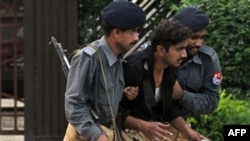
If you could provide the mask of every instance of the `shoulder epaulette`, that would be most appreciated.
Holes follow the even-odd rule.
[[[83,53],[85,53],[91,56],[95,54],[96,52],[97,51],[93,48],[88,46],[86,47],[85,47],[81,50],[83,50]]]
[[[97,44],[93,43],[94,44],[90,44],[83,48],[82,49],[83,53],[85,53],[91,56],[93,56],[97,51],[99,47],[97,47]]]
[[[201,45],[203,46],[199,49],[199,52],[203,52],[202,53],[207,55],[213,60],[217,59],[218,58],[217,55],[216,51],[212,48],[205,45]]]

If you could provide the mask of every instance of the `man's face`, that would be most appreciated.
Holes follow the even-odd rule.
[[[202,46],[204,37],[205,35],[205,29],[204,29],[202,30],[201,30],[197,32],[193,33],[193,34],[190,40],[189,39],[189,44],[187,48],[186,47],[187,55],[189,56],[193,56],[197,54],[200,47]]]
[[[187,57],[186,48],[188,46],[189,40],[190,39],[186,39],[186,40],[179,43],[175,45],[171,45],[168,51],[166,49],[163,57],[163,60],[167,66],[178,67],[179,67],[182,61]]]
[[[137,42],[139,39],[139,33],[137,28],[135,29],[123,30],[119,30],[119,34],[117,34],[117,46],[121,53],[124,54],[130,50]]]

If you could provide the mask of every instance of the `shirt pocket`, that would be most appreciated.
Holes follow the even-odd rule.
[[[98,96],[99,102],[99,103],[103,103],[104,105],[108,105],[109,103],[108,104],[107,94],[107,92],[110,98],[112,97],[113,89],[115,86],[114,82],[111,80],[106,78],[106,82],[103,78],[100,79],[101,85]],[[108,89],[108,91],[105,90]]]

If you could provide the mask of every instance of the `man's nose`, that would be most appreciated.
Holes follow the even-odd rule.
[[[139,32],[136,32],[132,35],[134,36],[134,40],[137,41],[139,40]]]
[[[181,58],[186,58],[187,56],[187,54],[186,49],[182,51],[181,54]]]
[[[201,46],[203,43],[203,39],[200,38],[195,41],[195,46],[201,47]]]

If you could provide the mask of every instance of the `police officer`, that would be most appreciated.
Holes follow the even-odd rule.
[[[214,49],[210,47],[203,44],[204,39],[205,35],[205,30],[209,23],[209,18],[204,12],[197,9],[193,7],[186,7],[173,17],[173,19],[184,25],[192,30],[193,34],[189,45],[186,50],[188,56],[183,62],[179,69],[179,74],[178,78],[180,86],[176,83],[175,91],[173,98],[180,101],[181,105],[185,107],[186,111],[185,117],[186,116],[191,113],[202,114],[208,114],[212,112],[217,108],[219,101],[219,92],[222,80],[222,76],[220,64],[219,59]]]
[[[222,76],[220,64],[218,57],[214,49],[203,44],[203,42],[205,35],[205,30],[209,23],[209,17],[204,12],[197,9],[193,7],[186,7],[180,11],[180,12],[173,16],[173,20],[175,20],[184,25],[192,30],[193,34],[189,45],[186,49],[187,53],[187,57],[182,63],[179,69],[178,82],[177,80],[174,87],[173,98],[178,101],[182,106],[183,115],[186,119],[191,113],[200,114],[208,114],[213,112],[217,108],[219,101],[219,95],[220,85],[222,81]],[[171,128],[171,131],[177,135],[180,141],[181,136],[175,129]]]
[[[119,139],[114,137],[115,132],[111,129],[116,129],[116,123],[114,118],[117,116],[118,109],[118,105],[123,95],[124,81],[122,64],[123,56],[139,39],[138,27],[142,26],[145,21],[145,14],[141,8],[137,5],[127,1],[113,1],[104,8],[101,13],[101,17],[103,21],[104,36],[98,40],[83,48],[75,55],[71,58],[71,65],[68,76],[65,97],[65,106],[66,118],[69,123],[65,136],[64,141],[112,141],[114,140],[119,141]]]

